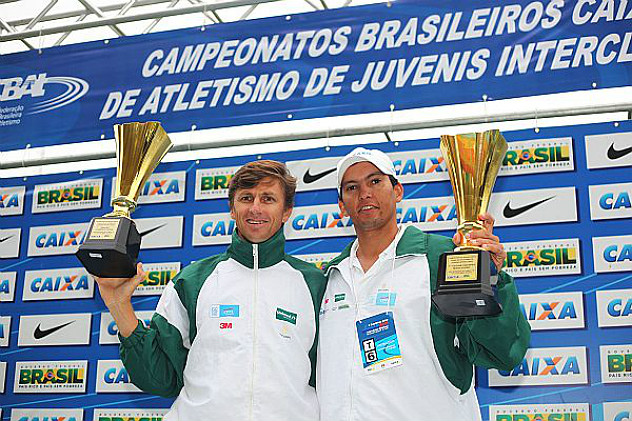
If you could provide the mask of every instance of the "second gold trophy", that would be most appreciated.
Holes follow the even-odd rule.
[[[489,252],[468,242],[465,235],[473,230],[484,229],[478,219],[478,215],[487,212],[494,184],[500,167],[507,150],[507,143],[499,130],[490,130],[482,133],[471,133],[454,136],[441,136],[440,148],[446,162],[455,198],[458,226],[462,241],[453,252],[441,255],[439,263],[437,287],[431,298],[442,314],[452,317],[486,316],[498,314],[503,310],[495,298],[494,290],[495,268],[492,263]]]

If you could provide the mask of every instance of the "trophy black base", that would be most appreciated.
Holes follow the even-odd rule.
[[[85,240],[76,253],[77,257],[89,273],[98,277],[109,278],[129,278],[135,276],[137,271],[136,267],[141,241],[141,237],[134,222],[130,218],[120,217],[102,217],[93,219]]]
[[[495,298],[495,291],[491,284],[491,260],[489,252],[482,250],[474,250],[472,251],[458,251],[441,254],[439,262],[436,291],[432,294],[432,301],[444,316],[453,317],[479,317],[499,315],[502,311],[502,307]]]

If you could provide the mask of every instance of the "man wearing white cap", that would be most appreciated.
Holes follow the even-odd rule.
[[[425,233],[413,226],[398,228],[395,205],[403,199],[403,187],[397,180],[393,163],[382,151],[357,148],[339,161],[337,168],[340,210],[352,219],[358,237],[327,265],[328,286],[321,305],[318,354],[317,385],[321,421],[389,421],[409,421],[481,420],[480,412],[473,384],[473,365],[510,370],[522,360],[530,341],[530,328],[520,310],[516,288],[510,276],[501,271],[498,276],[497,297],[503,308],[501,315],[474,319],[453,319],[442,316],[432,304],[431,295],[436,285],[438,261],[441,254],[454,248],[453,239]],[[493,218],[486,214],[479,217],[485,228],[470,234],[471,242],[489,251],[499,272],[506,254],[498,238],[492,234]],[[380,334],[389,340],[389,355],[376,356],[373,338]]]

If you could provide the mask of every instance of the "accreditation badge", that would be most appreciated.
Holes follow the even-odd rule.
[[[403,364],[401,353],[399,346],[395,323],[392,312],[385,312],[357,321],[356,325],[360,349],[360,353],[364,370],[367,374],[376,373]]]

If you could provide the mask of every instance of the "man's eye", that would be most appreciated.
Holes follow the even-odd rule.
[[[275,202],[275,198],[270,196],[264,196],[263,198],[262,196],[262,201],[267,203],[271,203]]]
[[[248,202],[252,201],[252,196],[246,195],[247,196],[242,196],[240,197],[240,201],[244,202]]]
[[[371,182],[374,184],[377,184],[381,182],[382,180],[379,178],[375,178],[374,180],[373,178]]]
[[[351,191],[356,189],[356,185],[347,185],[345,189],[347,191]]]

